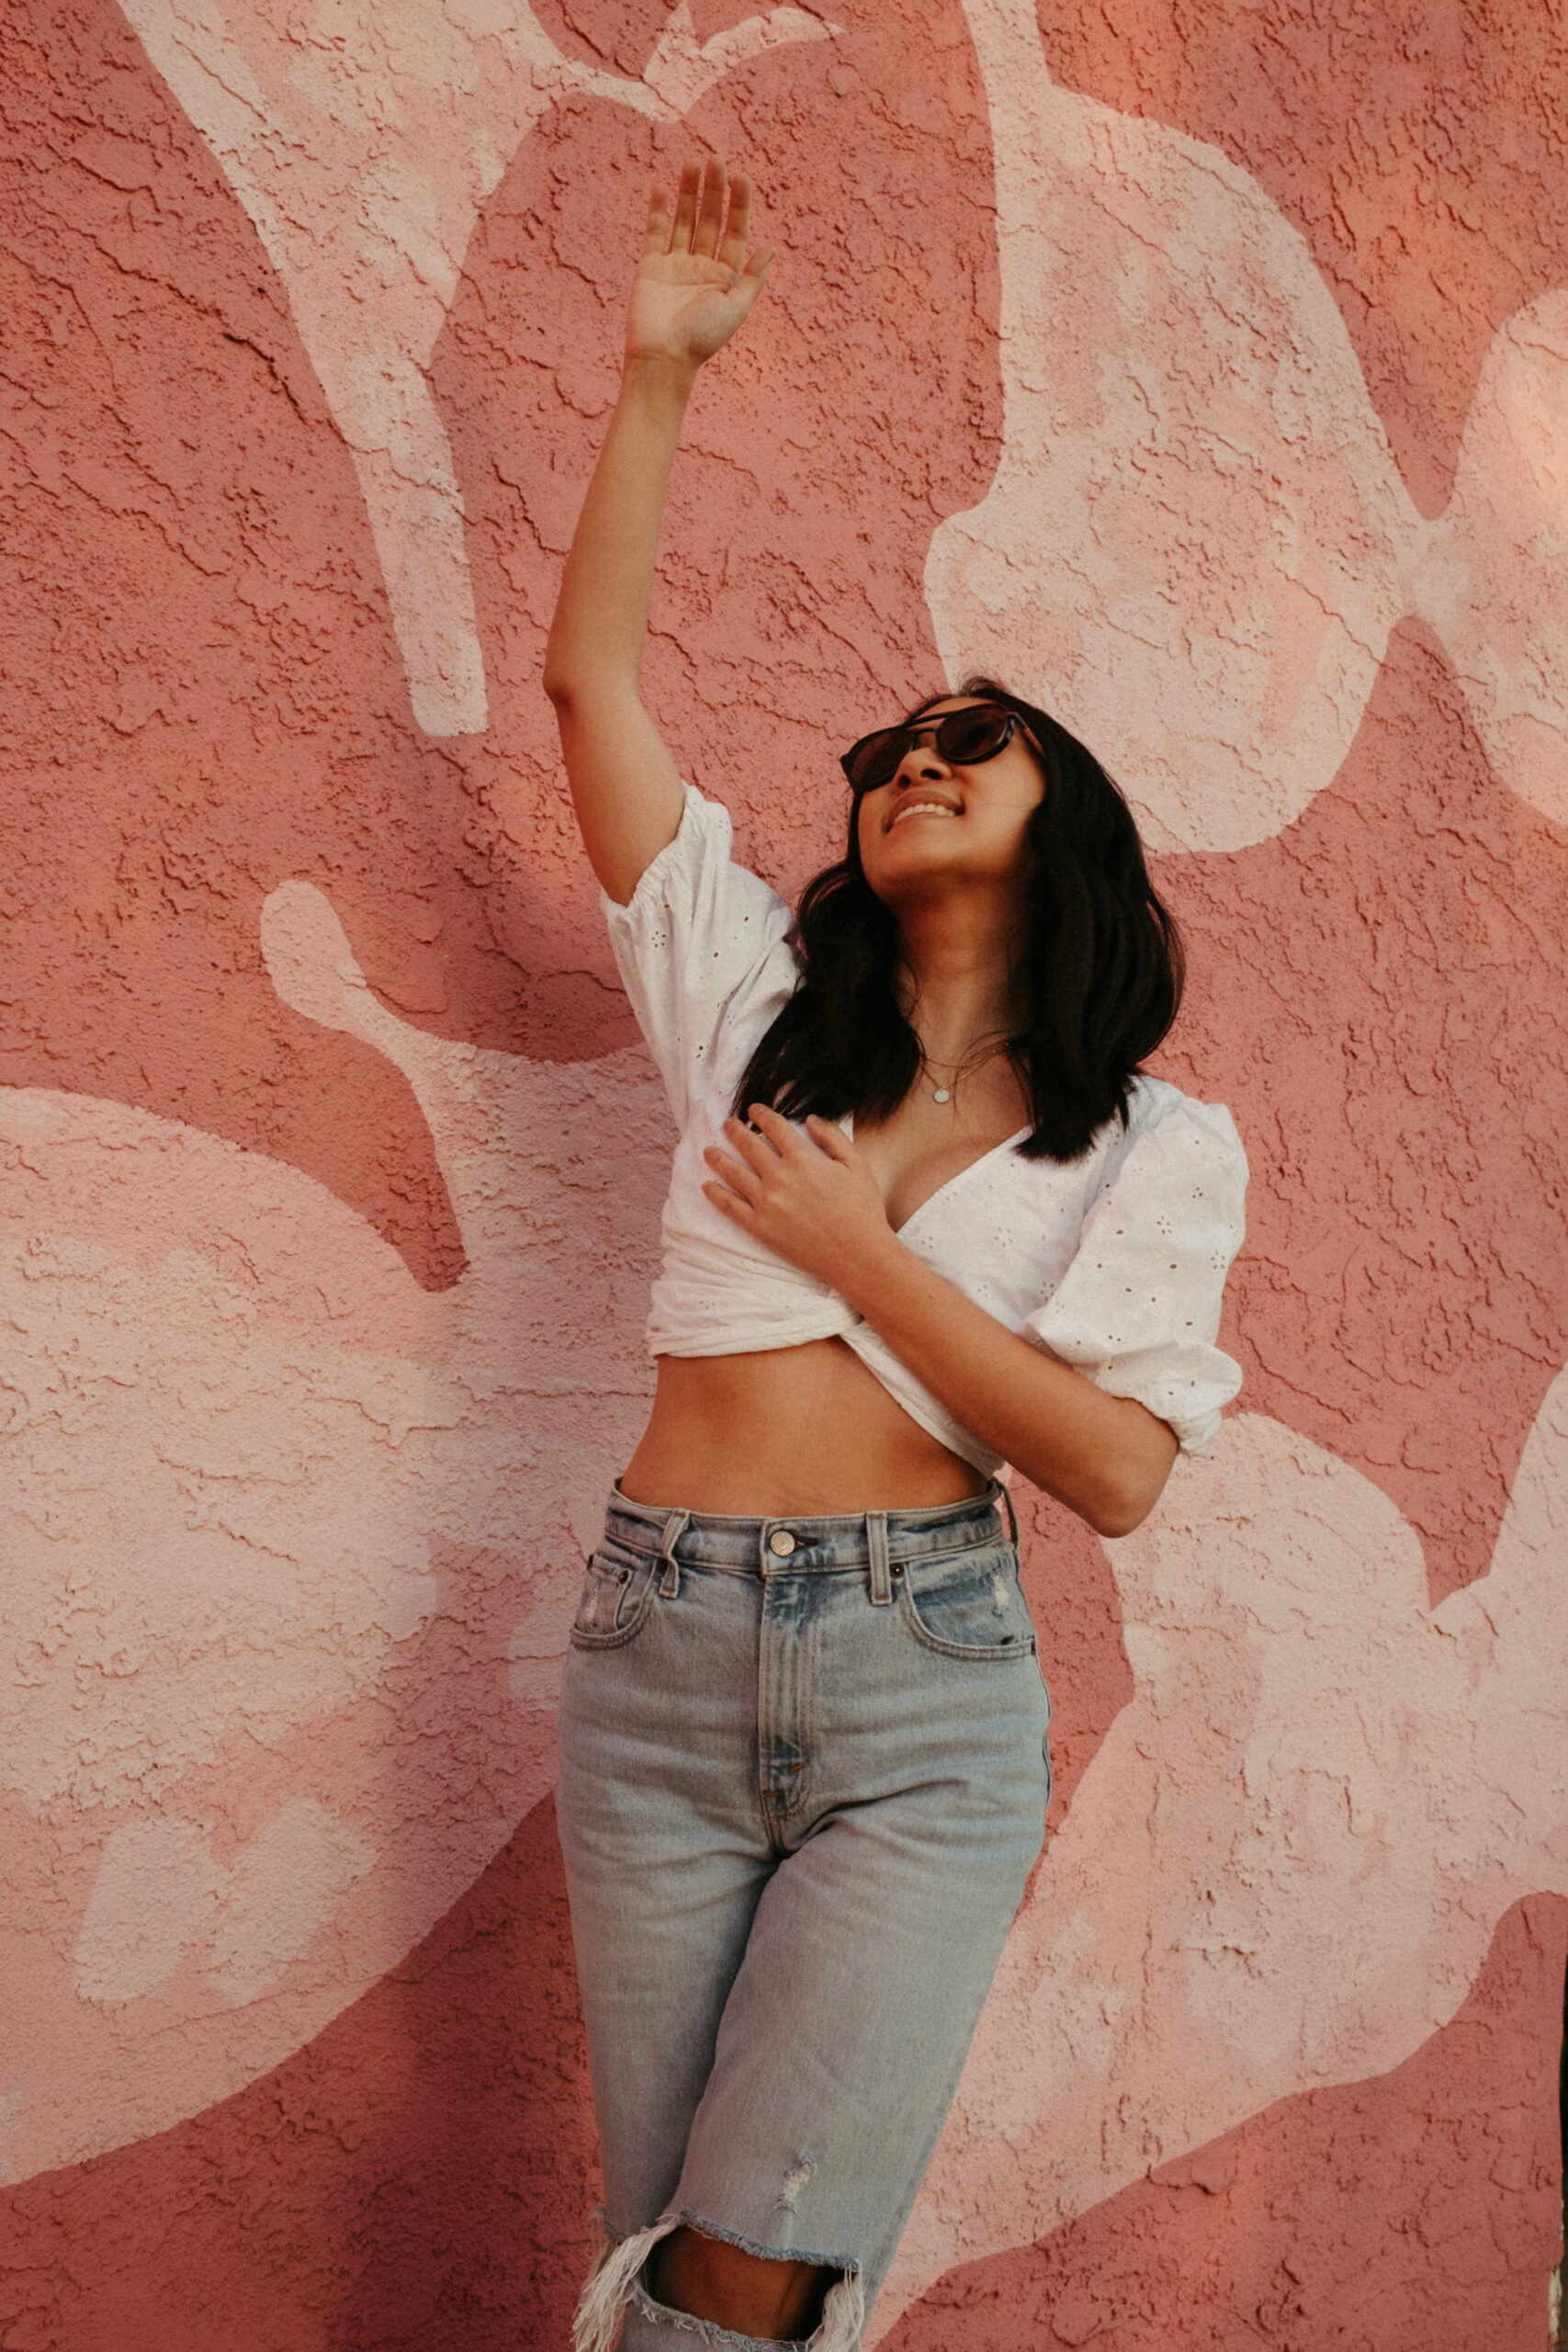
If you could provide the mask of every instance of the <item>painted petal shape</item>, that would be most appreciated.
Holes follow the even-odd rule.
[[[1510,785],[1552,814],[1568,805],[1568,637],[1561,582],[1568,390],[1560,297],[1506,327],[1487,365],[1450,514],[1428,525],[1405,492],[1340,315],[1303,238],[1253,178],[1205,142],[1054,86],[1027,0],[965,0],[991,108],[997,177],[1005,414],[1003,457],[985,501],[937,530],[927,567],[927,596],[950,679],[989,670],[1050,707],[1094,748],[1129,791],[1155,848],[1232,851],[1278,833],[1330,782],[1351,745],[1394,623],[1418,611],[1449,638],[1487,745]]]
[[[425,374],[481,209],[531,128],[565,95],[576,91],[622,104],[655,120],[675,121],[725,74],[774,46],[830,37],[831,27],[795,7],[779,7],[697,43],[687,0],[674,9],[638,82],[561,55],[523,0],[473,0],[462,8],[411,0],[390,11],[356,11],[323,1],[302,11],[276,0],[224,12],[219,0],[123,0],[125,13],[174,93],[217,154],[277,270],[333,416],[353,456],[367,507],[417,723],[434,736],[481,731],[488,723],[486,686],[464,535],[464,507],[452,450]]]

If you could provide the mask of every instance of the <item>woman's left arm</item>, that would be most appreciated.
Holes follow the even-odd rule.
[[[1124,1536],[1142,1522],[1160,1497],[1179,1449],[1172,1429],[1134,1399],[1115,1397],[1010,1331],[916,1257],[893,1232],[869,1169],[839,1127],[814,1116],[806,1137],[773,1110],[754,1105],[750,1128],[735,1118],[726,1124],[731,1152],[708,1151],[714,1175],[704,1193],[725,1216],[843,1296],[913,1374],[987,1444],[1106,1536]]]

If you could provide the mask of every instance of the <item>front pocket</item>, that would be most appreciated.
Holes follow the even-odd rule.
[[[907,1565],[897,1581],[904,1621],[920,1645],[942,1656],[966,1661],[1002,1663],[1036,1656],[1036,1641],[1010,1545],[997,1544]]]
[[[628,1644],[641,1629],[650,1609],[657,1562],[604,1548],[589,1559],[570,1635],[572,1645],[583,1649],[606,1649]]]

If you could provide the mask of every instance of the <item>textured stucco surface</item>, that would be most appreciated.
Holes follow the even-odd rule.
[[[612,390],[625,259],[649,169],[702,141],[755,171],[783,253],[767,304],[699,399],[671,500],[648,686],[689,773],[735,808],[745,853],[788,888],[833,851],[836,746],[942,673],[992,662],[1083,726],[1143,807],[1193,950],[1194,991],[1165,1066],[1237,1114],[1255,1173],[1226,1329],[1248,1385],[1223,1442],[1135,1538],[1110,1547],[1025,1497],[1026,1568],[1057,1706],[1054,1829],[873,2335],[907,2352],[1061,2342],[1538,2352],[1560,2177],[1547,2117],[1568,1913],[1568,202],[1562,168],[1568,51],[1551,9],[1159,6],[880,0],[747,17],[718,0],[402,0],[302,8],[6,0],[0,452],[4,526],[0,1026],[0,1870],[7,2029],[0,2059],[0,2335],[17,2352],[563,2343],[594,2164],[550,1804],[552,1709],[579,1561],[649,1386],[638,1340],[669,1127],[616,988],[569,824],[536,673],[558,565]]]

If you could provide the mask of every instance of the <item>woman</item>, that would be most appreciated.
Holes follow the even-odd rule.
[[[559,1809],[604,2158],[609,2240],[578,2312],[579,2352],[653,2351],[808,2340],[818,2352],[852,2352],[926,2166],[1044,1827],[1048,1715],[999,1468],[1010,1462],[1108,1536],[1134,1529],[1156,1501],[1179,1448],[1206,1445],[1240,1374],[1213,1346],[1224,1275],[1239,1240],[1245,1163],[1229,1115],[1136,1072],[1173,1018],[1179,989],[1173,928],[1151,889],[1127,808],[1089,755],[1046,716],[984,680],[863,740],[844,760],[853,794],[848,856],[806,892],[798,925],[762,882],[730,865],[727,814],[682,785],[637,686],[664,492],[696,370],[735,333],[763,286],[771,254],[748,254],[750,188],[715,162],[684,169],[673,216],[656,188],[630,306],[623,390],[571,546],[546,663],[572,792],[622,972],[682,1125],[649,1337],[659,1372],[651,1420],[616,1490],[579,1608],[561,1710]]]

